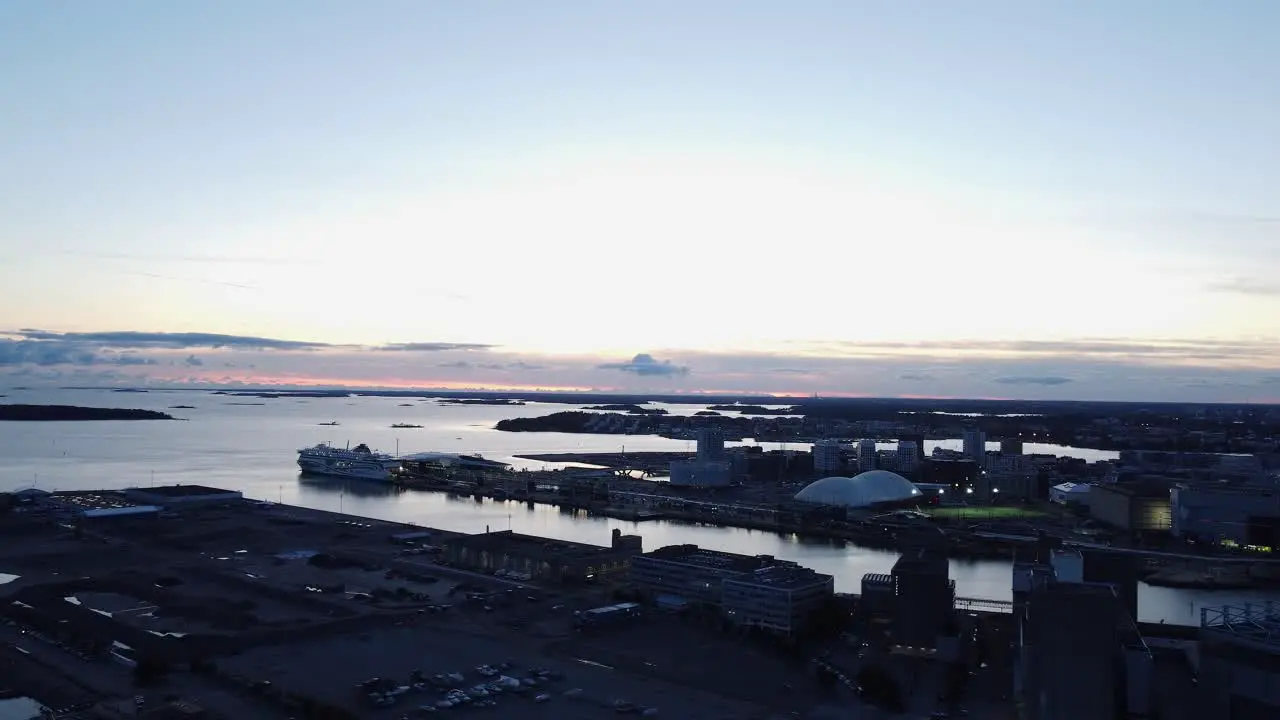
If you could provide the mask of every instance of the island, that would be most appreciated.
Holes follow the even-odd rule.
[[[396,429],[419,429],[424,427],[422,425],[405,423],[395,423],[390,426],[391,428]]]
[[[609,417],[582,411],[566,411],[533,418],[516,418],[500,420],[495,426],[497,430],[509,432],[556,432],[579,433],[591,432],[589,427],[594,420],[601,417]]]
[[[733,412],[737,412],[741,414],[758,415],[802,415],[805,413],[800,409],[795,407],[777,408],[769,408],[758,405],[727,404],[729,405],[712,405],[708,406],[708,410],[714,411]]]
[[[468,399],[460,398],[445,398],[438,400],[438,404],[455,405],[483,405],[506,406],[522,406],[526,404],[524,401],[509,399],[497,398],[472,398]]]
[[[0,404],[0,421],[92,421],[115,420],[171,420],[176,419],[166,413],[151,410],[50,405]]]
[[[618,412],[624,412],[635,415],[665,415],[669,412],[664,409],[649,409],[636,404],[606,404],[602,405],[585,406],[583,410]]]
[[[173,406],[169,406],[169,409],[195,409],[195,406],[185,405],[175,405]]]

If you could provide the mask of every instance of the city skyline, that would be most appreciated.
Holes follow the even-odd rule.
[[[1224,8],[1189,2],[1026,4],[990,1],[949,8],[916,2],[643,4],[477,2],[460,5],[387,1],[351,6],[132,3],[76,10],[35,3],[0,7],[0,94],[13,99],[0,130],[0,385],[122,383],[350,384],[354,386],[564,388],[614,391],[1280,402],[1280,146],[1280,51],[1271,40],[1280,7],[1247,0]]]

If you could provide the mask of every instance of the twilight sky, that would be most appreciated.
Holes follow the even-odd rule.
[[[0,4],[0,372],[13,384],[39,382],[229,382],[451,387],[564,387],[624,390],[1257,401],[1280,401],[1280,14],[1273,0],[1020,2],[660,0],[632,2],[481,0],[49,2]]]

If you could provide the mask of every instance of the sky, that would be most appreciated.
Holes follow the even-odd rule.
[[[399,1],[124,0],[110,3],[21,0],[0,4],[0,370],[0,384],[344,384],[356,386],[573,388],[615,391],[1280,402],[1280,141],[1280,5],[1270,0],[1079,2],[873,0]]]

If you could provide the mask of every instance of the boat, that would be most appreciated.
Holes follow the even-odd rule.
[[[330,422],[326,422],[318,423],[318,425],[323,426],[337,426],[340,424],[336,421],[328,421]]]
[[[304,472],[339,477],[390,482],[393,472],[400,468],[400,461],[392,455],[374,452],[366,445],[362,443],[353,448],[337,448],[327,443],[321,443],[312,447],[299,449],[298,465]]]

